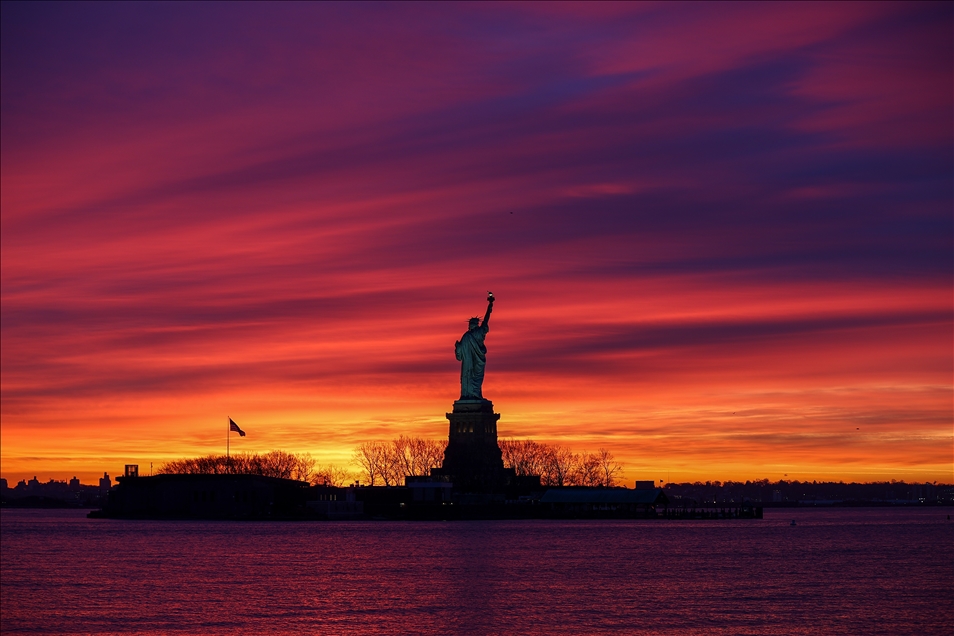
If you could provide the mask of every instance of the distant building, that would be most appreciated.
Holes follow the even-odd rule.
[[[452,501],[452,497],[453,483],[448,480],[442,480],[426,477],[407,477],[405,481],[411,495],[410,500],[417,503],[435,503],[439,504]]]
[[[657,517],[657,507],[668,507],[669,500],[663,490],[658,488],[631,489],[621,488],[550,488],[539,500],[540,505],[553,516],[566,517],[618,517],[622,518],[643,517]]]
[[[47,483],[42,483],[35,477],[29,481],[21,480],[14,489],[3,489],[4,506],[19,507],[84,507],[100,505],[103,497],[103,492],[98,486],[84,485],[74,476],[69,482],[50,479]]]
[[[364,512],[364,503],[355,499],[355,491],[353,487],[345,488],[323,485],[311,486],[306,503],[307,509],[319,518],[332,520],[337,519],[352,519],[361,517]]]
[[[99,481],[99,486],[102,491],[108,491],[112,487],[112,483],[111,479],[108,474],[104,472],[104,476]]]

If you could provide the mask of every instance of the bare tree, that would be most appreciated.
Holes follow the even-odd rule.
[[[389,443],[379,442],[365,442],[357,446],[354,451],[352,462],[358,466],[368,482],[374,485],[380,480],[385,486],[402,485],[408,476],[426,476],[430,474],[431,469],[442,466],[446,440],[431,440],[414,437],[401,436]]]
[[[535,442],[527,439],[525,443],[527,447],[524,460],[524,474],[529,475],[541,475],[545,473],[547,460],[550,453],[550,447],[545,444]]]
[[[385,452],[383,443],[376,441],[363,442],[357,446],[353,452],[352,462],[359,467],[370,485],[374,486],[378,480],[383,478],[381,473],[384,465],[384,456]]]
[[[606,487],[614,487],[622,477],[623,471],[622,467],[619,463],[615,461],[614,456],[604,448],[600,448],[595,455],[596,460],[598,464],[598,472],[601,484]]]
[[[295,465],[292,472],[292,477],[297,480],[301,481],[312,482],[316,465],[316,461],[309,453],[301,454],[295,456]]]
[[[282,451],[271,451],[263,455],[259,455],[261,470],[260,474],[287,479],[292,479],[298,464],[298,459],[295,455]]]
[[[402,465],[402,461],[398,454],[398,449],[393,441],[390,443],[381,444],[379,472],[385,486],[399,485],[403,482]]]
[[[182,459],[184,460],[174,460],[167,462],[159,467],[157,470],[157,474],[192,474],[195,472],[193,468],[195,460]]]
[[[423,460],[429,474],[430,470],[442,467],[448,442],[447,438],[435,440],[426,440],[426,445],[422,450]]]
[[[231,472],[231,464],[226,456],[212,455],[202,457],[190,458],[170,461],[160,467],[157,471],[158,474],[223,474]]]
[[[573,471],[572,482],[577,485],[593,487],[601,484],[599,462],[595,454],[584,452],[577,456]]]
[[[388,443],[377,441],[361,443],[354,449],[352,462],[359,466],[363,475],[372,486],[376,485],[379,480],[386,486],[396,485],[403,479],[402,470],[402,460],[394,442]]]
[[[578,456],[572,452],[569,448],[562,446],[551,446],[546,454],[545,459],[544,470],[542,476],[544,485],[560,486],[573,485],[573,477],[578,460]]]
[[[522,456],[522,441],[511,438],[498,439],[498,445],[501,450],[503,465],[507,468],[513,468],[519,474],[521,474]]]
[[[554,450],[548,445],[528,439],[524,440],[504,439],[499,442],[505,467],[514,469],[517,475],[542,475],[546,472],[549,454]]]
[[[404,477],[417,474],[417,457],[414,451],[414,444],[415,440],[403,435],[391,442],[393,449],[393,460],[395,464],[395,471],[398,477],[403,480]]]
[[[350,482],[352,476],[350,472],[333,464],[323,467],[320,466],[315,469],[312,475],[311,482],[314,485],[320,485],[341,487]]]
[[[440,441],[421,438],[404,438],[403,444],[398,439],[395,446],[401,446],[408,459],[403,463],[407,470],[403,473],[403,477],[412,476],[429,476],[431,469],[440,467],[443,462],[444,451],[447,443],[445,439]]]

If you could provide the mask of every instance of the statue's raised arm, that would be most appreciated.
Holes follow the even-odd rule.
[[[494,297],[492,293],[488,291],[488,305],[482,324],[478,317],[471,318],[469,322],[469,329],[455,345],[456,358],[461,361],[461,400],[483,400],[481,391],[486,361],[486,347],[484,343],[485,336],[489,330],[489,319],[493,308]]]
[[[493,304],[495,299],[492,292],[488,292],[488,306],[481,326],[485,334],[489,331],[489,320],[492,312]]]

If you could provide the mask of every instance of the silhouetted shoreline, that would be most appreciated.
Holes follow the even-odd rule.
[[[164,476],[119,478],[120,483],[99,494],[99,487],[73,485],[70,490],[65,482],[36,483],[16,489],[6,489],[0,502],[0,508],[66,508],[91,510],[91,517],[115,518],[331,519],[602,518],[720,518],[755,517],[755,509],[798,508],[876,508],[954,506],[954,486],[945,484],[910,484],[903,482],[877,482],[867,483],[762,481],[673,483],[663,488],[650,488],[651,482],[639,482],[643,489],[538,486],[494,494],[454,493],[451,484],[427,478],[410,479],[404,486],[344,486],[311,485],[300,481],[249,475],[168,475]],[[125,508],[116,507],[123,490],[122,482],[144,486],[161,482],[181,484],[163,495],[174,502],[161,509],[149,506],[154,494],[126,495],[132,498]],[[577,493],[577,501],[558,506],[544,498],[549,492]],[[653,492],[650,504],[636,504],[623,501],[639,492]],[[219,506],[237,496],[247,500],[232,510]],[[593,498],[615,493],[615,501],[598,502]],[[274,492],[284,493],[276,500]]]
[[[637,482],[638,488],[607,487],[539,487],[524,490],[521,483],[497,492],[458,492],[450,481],[428,478],[409,479],[405,486],[364,486],[357,484],[341,487],[309,484],[299,481],[255,475],[192,475],[122,476],[101,509],[89,513],[90,518],[144,519],[293,520],[421,520],[506,519],[761,519],[765,508],[858,507],[920,507],[950,505],[947,500],[825,500],[763,502],[737,496],[729,489],[724,497],[704,495],[698,499],[678,494],[679,486],[664,489],[650,486],[651,482]],[[946,496],[948,489],[942,486],[939,492]]]

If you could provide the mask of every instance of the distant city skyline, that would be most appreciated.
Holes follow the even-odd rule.
[[[949,482],[954,472],[954,35],[951,3],[577,4],[356,4],[3,3],[0,228],[0,474],[12,484],[36,475],[93,482],[107,472],[225,451],[229,417],[248,435],[232,437],[230,452],[310,452],[320,464],[347,465],[356,444],[406,435],[443,440],[461,379],[453,344],[485,307],[487,289],[496,295],[482,391],[499,412],[498,435],[567,446],[578,452],[607,448],[625,468],[625,481],[733,479]]]

